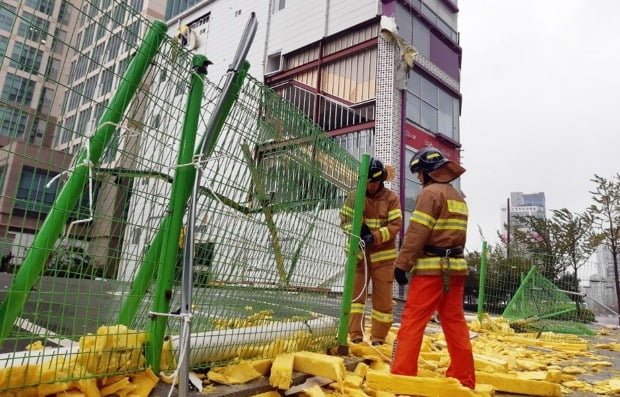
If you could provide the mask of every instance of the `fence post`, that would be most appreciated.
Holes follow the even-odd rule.
[[[187,199],[196,175],[196,168],[192,162],[197,130],[201,111],[201,105],[204,86],[203,77],[206,73],[207,59],[201,55],[194,55],[192,62],[192,72],[190,76],[190,88],[179,146],[176,171],[171,190],[171,197],[168,209],[168,215],[162,225],[165,236],[161,249],[152,309],[156,313],[168,313],[170,309],[171,291],[175,268],[177,262],[181,232]],[[155,314],[151,318],[149,329],[149,340],[146,351],[146,360],[155,373],[159,373],[161,354],[168,316]]]
[[[487,242],[483,240],[482,245],[482,250],[480,264],[479,282],[478,307],[478,318],[481,323],[484,310],[484,294],[485,290],[487,267]]]
[[[109,142],[148,69],[151,62],[157,53],[161,44],[166,37],[167,25],[160,21],[154,21],[124,75],[117,90],[99,121],[96,131],[88,143],[88,150],[81,150],[75,168],[71,170],[68,179],[54,202],[53,206],[42,226],[37,233],[29,250],[12,283],[11,288],[4,299],[0,308],[0,343],[7,337],[16,319],[23,309],[30,292],[35,283],[38,279],[48,258],[54,247],[56,241],[75,206],[89,178],[90,168],[99,162],[102,152]]]
[[[357,260],[357,256],[359,249],[359,238],[361,231],[367,181],[370,162],[370,155],[366,153],[361,156],[358,182],[352,226],[348,244],[348,253],[345,271],[343,294],[341,307],[340,322],[338,332],[338,355],[344,355],[348,354],[347,336],[351,309],[353,288]]]

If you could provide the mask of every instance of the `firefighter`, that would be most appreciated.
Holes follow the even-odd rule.
[[[402,217],[399,196],[384,186],[384,181],[391,181],[394,177],[394,171],[391,166],[385,167],[379,159],[372,158],[370,162],[363,215],[363,222],[360,237],[365,250],[360,250],[356,267],[349,330],[350,340],[354,343],[361,343],[363,339],[363,327],[365,304],[368,293],[369,282],[372,282],[372,320],[370,342],[374,345],[380,345],[385,343],[385,338],[392,325],[393,319],[392,309],[393,305],[392,294],[394,267],[394,260],[397,254],[395,244],[395,239],[402,226]],[[351,228],[356,192],[352,191],[348,196],[340,212],[341,226],[349,233]]]
[[[395,374],[417,376],[418,359],[426,325],[436,311],[438,312],[451,360],[446,376],[457,378],[465,387],[475,388],[475,371],[471,343],[463,309],[464,284],[468,269],[464,254],[467,226],[468,210],[464,197],[449,183],[464,173],[465,169],[458,164],[446,159],[442,152],[433,147],[426,147],[415,154],[409,164],[411,172],[416,175],[423,187],[418,197],[395,264],[395,279],[400,285],[408,284],[407,272],[412,276],[396,342],[391,370]]]

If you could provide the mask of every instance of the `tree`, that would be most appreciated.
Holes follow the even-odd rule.
[[[590,206],[588,210],[594,220],[594,224],[601,230],[603,237],[603,242],[610,251],[613,259],[613,265],[616,296],[618,307],[620,307],[620,288],[618,262],[618,256],[620,247],[620,174],[618,173],[609,180],[595,174],[592,180],[596,185],[595,190],[590,192],[595,203]]]
[[[577,274],[578,270],[583,266],[600,244],[603,238],[602,234],[597,232],[593,227],[595,219],[590,212],[578,213],[573,213],[565,208],[558,210],[553,210],[553,215],[551,220],[554,230],[556,247],[561,254],[568,262],[574,276],[572,279],[574,283],[570,288],[577,293],[579,290],[579,280]]]
[[[565,265],[562,261],[562,253],[558,241],[558,229],[556,225],[552,220],[531,216],[517,216],[515,219],[518,225],[513,232],[513,244],[519,251],[523,251],[521,256],[534,256],[538,265],[540,272],[546,277],[553,281],[557,280],[560,274],[564,271]]]

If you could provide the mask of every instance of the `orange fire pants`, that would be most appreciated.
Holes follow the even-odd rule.
[[[440,323],[444,333],[451,361],[445,376],[457,378],[463,386],[475,389],[475,370],[469,332],[465,319],[463,309],[463,297],[465,276],[451,276],[449,291],[444,293],[442,286],[442,276],[416,276],[412,277],[406,302],[401,321],[401,326],[398,333],[391,370],[395,374],[416,376],[418,371],[418,360],[424,332],[427,324],[434,312],[438,310]]]

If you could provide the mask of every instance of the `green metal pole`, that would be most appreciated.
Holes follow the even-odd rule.
[[[361,157],[358,184],[356,194],[354,213],[349,241],[347,263],[346,261],[343,295],[341,307],[339,330],[338,331],[338,354],[343,355],[348,354],[347,338],[351,308],[353,288],[357,258],[359,247],[359,238],[362,222],[368,173],[371,158],[369,154],[363,154]]]
[[[166,35],[167,25],[160,21],[154,21],[144,40],[130,64],[115,94],[111,100],[107,109],[100,118],[96,132],[89,142],[88,152],[82,151],[78,157],[77,164],[56,199],[51,210],[37,234],[0,308],[0,343],[7,337],[13,325],[15,320],[22,311],[30,291],[38,279],[59,235],[67,221],[80,196],[89,177],[89,168],[98,162],[105,147],[111,138],[141,82]]]
[[[130,326],[132,321],[140,306],[144,296],[155,275],[162,245],[166,235],[166,231],[164,227],[169,221],[170,215],[166,215],[162,221],[160,227],[146,253],[126,299],[121,308],[117,323]],[[227,116],[235,101],[241,89],[250,66],[251,65],[245,61],[235,75],[233,82],[229,90],[223,93],[224,97],[221,108],[222,113],[214,124],[214,132],[211,138],[215,142],[217,140]],[[203,138],[195,151],[194,157],[198,157],[202,151],[203,144],[207,138],[207,133]],[[183,202],[187,202],[191,194],[192,187],[191,185],[183,192],[184,198]],[[214,143],[209,146],[208,154],[210,154],[214,147]]]
[[[190,87],[178,152],[177,167],[171,189],[171,198],[168,208],[168,214],[163,223],[161,229],[165,237],[162,241],[161,253],[157,270],[157,278],[152,309],[156,313],[168,313],[170,309],[170,302],[172,295],[172,286],[175,268],[177,261],[180,237],[187,200],[196,176],[196,169],[192,162],[197,130],[201,111],[201,105],[204,87],[204,77],[206,73],[207,57],[200,55],[194,55],[192,61],[193,72],[190,77]],[[146,354],[147,363],[155,373],[159,373],[162,349],[168,317],[156,314],[151,317]]]
[[[484,310],[484,294],[486,281],[487,265],[487,242],[483,240],[482,245],[482,249],[480,265],[479,283],[478,306],[478,318],[481,323]]]

